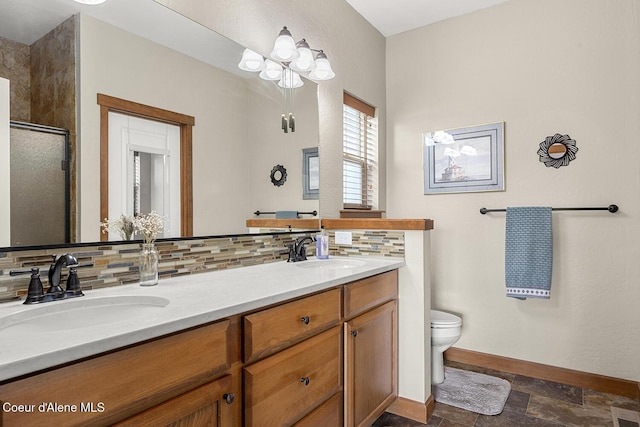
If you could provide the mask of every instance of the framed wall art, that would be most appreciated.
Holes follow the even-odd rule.
[[[440,131],[423,133],[424,167],[424,194],[496,191],[504,191],[504,178],[503,174],[504,158],[504,122]]]
[[[319,162],[318,147],[303,149],[303,199],[308,200],[319,199]]]

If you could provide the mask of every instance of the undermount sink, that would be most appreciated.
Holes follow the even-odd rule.
[[[319,259],[305,261],[296,263],[296,267],[311,269],[341,270],[360,267],[365,265],[365,262],[360,260],[342,259],[334,259],[330,258],[325,260]]]
[[[19,311],[0,317],[0,333],[25,334],[57,332],[62,332],[74,329],[103,325],[129,319],[153,315],[169,304],[169,300],[161,297],[141,295],[142,296],[121,296],[90,298],[79,298],[71,300],[49,302],[34,306],[29,306]]]

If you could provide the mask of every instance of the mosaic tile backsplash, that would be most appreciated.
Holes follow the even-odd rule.
[[[61,255],[68,252],[74,255],[80,264],[93,264],[92,267],[78,268],[78,274],[83,290],[88,290],[139,282],[138,271],[140,243],[112,244],[107,242],[103,245],[46,249],[40,249],[0,252],[0,302],[22,297],[26,294],[30,275],[10,276],[10,270],[29,270],[33,267],[40,268],[41,279],[46,290],[48,286],[47,272],[52,259],[52,254]],[[286,260],[288,256],[287,245],[304,233],[288,233],[257,234],[157,242],[157,247],[160,253],[159,270],[160,279],[198,273]],[[330,232],[330,255],[352,256],[354,255],[404,257],[404,233],[395,231],[370,231],[354,230],[353,235],[353,244],[349,246],[335,246],[334,241],[334,233]],[[315,247],[312,243],[307,252],[309,258],[315,254]],[[62,280],[66,283],[66,271]]]

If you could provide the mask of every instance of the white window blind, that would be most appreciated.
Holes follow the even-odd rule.
[[[141,197],[141,171],[140,154],[137,150],[133,152],[134,160],[133,192],[134,216],[140,215],[141,211],[141,205],[140,201]]]
[[[377,121],[374,116],[376,109],[358,100],[345,93],[343,108],[343,203],[345,208],[372,209],[377,203]]]

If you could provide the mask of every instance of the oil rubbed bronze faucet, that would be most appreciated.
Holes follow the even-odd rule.
[[[34,304],[59,300],[82,296],[84,295],[80,288],[80,284],[76,269],[80,267],[88,267],[93,266],[93,263],[79,265],[77,259],[72,255],[68,253],[59,257],[54,254],[49,268],[48,277],[50,286],[46,293],[44,293],[38,267],[33,267],[28,270],[13,270],[9,272],[11,276],[22,274],[31,273],[31,279],[24,304]],[[65,291],[60,285],[62,268],[70,268]]]
[[[315,241],[315,238],[311,236],[305,236],[297,239],[292,244],[288,245],[289,249],[289,257],[287,262],[294,262],[303,261],[307,260],[305,244]]]
[[[54,298],[66,298],[84,295],[80,289],[76,268],[79,266],[77,259],[72,255],[68,253],[56,259],[56,255],[53,255],[53,260],[50,266],[48,274],[49,282],[50,286],[46,294],[52,294]],[[61,271],[64,266],[70,269],[65,292],[60,286],[61,272]]]

